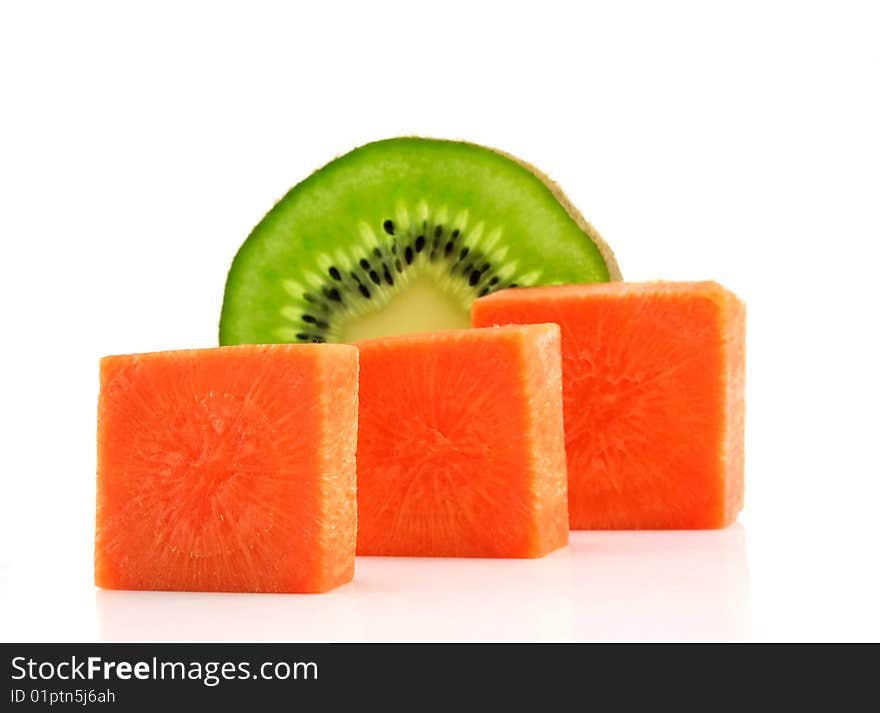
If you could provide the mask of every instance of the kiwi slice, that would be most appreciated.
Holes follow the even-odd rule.
[[[508,287],[607,281],[621,277],[611,250],[548,178],[527,164],[501,152],[468,143],[418,138],[397,138],[367,144],[327,164],[288,192],[254,229],[237,254],[228,275],[220,324],[220,344],[291,342],[346,342],[387,335],[469,327],[470,302],[480,296]]]

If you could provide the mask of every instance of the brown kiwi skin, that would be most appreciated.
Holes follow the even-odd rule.
[[[606,263],[611,281],[619,281],[623,279],[617,260],[611,248],[598,231],[585,219],[583,215],[573,204],[557,183],[535,166],[505,151],[468,142],[463,142],[475,146],[480,146],[514,161],[530,172],[546,186],[580,228],[586,233],[596,246]]]

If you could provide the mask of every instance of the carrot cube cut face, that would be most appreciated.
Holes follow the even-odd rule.
[[[569,515],[572,529],[716,529],[733,523],[743,504],[745,309],[740,299],[716,283],[617,283],[504,290],[474,301],[471,320],[476,328],[499,324],[557,323],[562,333],[564,410],[569,487]]]
[[[256,592],[321,592],[352,579],[356,536],[355,462],[357,415],[357,350],[349,345],[253,345],[106,357],[100,365],[95,584],[108,589]]]
[[[568,529],[559,329],[555,324],[440,332],[372,340],[359,343],[361,369],[358,445],[358,553],[368,555],[508,557],[540,557],[568,542]]]

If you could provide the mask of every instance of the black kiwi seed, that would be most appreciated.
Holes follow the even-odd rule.
[[[516,283],[504,285],[483,252],[457,240],[462,236],[460,229],[453,230],[423,221],[423,229],[412,238],[413,233],[403,237],[411,243],[401,242],[395,237],[380,245],[369,248],[346,275],[336,264],[327,268],[328,278],[324,285],[313,292],[302,293],[304,301],[311,304],[300,317],[306,330],[295,335],[296,341],[318,343],[327,342],[327,333],[340,306],[346,303],[345,290],[356,288],[363,298],[372,299],[373,289],[396,285],[394,274],[402,274],[406,267],[416,262],[417,254],[424,252],[431,263],[443,258],[451,274],[466,280],[478,297],[482,297],[501,287],[517,287]],[[390,219],[383,222],[383,228],[388,235],[395,235],[395,225]]]

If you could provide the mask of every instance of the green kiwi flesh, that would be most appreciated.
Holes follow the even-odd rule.
[[[511,156],[469,143],[417,138],[396,138],[368,144],[334,160],[291,189],[259,223],[237,253],[227,279],[220,324],[220,344],[295,342],[344,342],[396,334],[468,327],[470,304],[477,297],[508,287],[595,282],[621,278],[612,252],[546,176]]]

